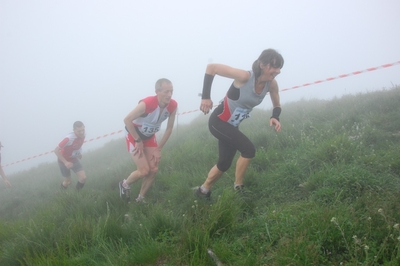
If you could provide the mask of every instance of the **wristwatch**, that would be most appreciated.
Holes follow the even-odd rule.
[[[135,139],[135,142],[138,143],[142,141],[140,137],[137,139]]]

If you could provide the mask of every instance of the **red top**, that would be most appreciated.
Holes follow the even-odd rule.
[[[77,157],[79,157],[82,151],[82,146],[84,142],[85,137],[81,138],[80,138],[73,132],[72,132],[66,136],[58,145],[59,146],[61,155],[68,161],[70,162],[74,162],[75,161]]]

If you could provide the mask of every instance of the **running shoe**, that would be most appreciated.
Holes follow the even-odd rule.
[[[235,189],[236,192],[240,193],[244,193],[244,185],[235,185],[234,189]]]
[[[211,198],[211,191],[207,191],[209,192],[207,193],[206,194],[201,191],[201,187],[199,185],[198,187],[194,187],[193,189],[195,193],[196,196],[203,199],[208,200],[212,199]]]
[[[123,185],[123,183],[127,180],[122,180],[124,181],[119,182],[119,186],[120,196],[122,200],[125,196],[125,198],[128,202],[130,198],[130,188],[125,188]]]
[[[236,194],[236,195],[240,195],[240,197],[247,197],[251,195],[251,192],[249,190],[245,189],[244,185],[236,185],[234,186],[234,190]]]
[[[135,200],[137,203],[142,203],[147,204],[147,201],[146,203],[145,198],[139,195]]]

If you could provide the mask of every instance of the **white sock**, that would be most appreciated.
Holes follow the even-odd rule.
[[[126,182],[126,180],[124,180],[122,184],[122,186],[126,189],[130,189],[130,187]]]
[[[144,199],[146,197],[139,195],[141,194],[139,194],[136,200],[138,200],[139,201]]]
[[[200,189],[203,194],[207,194],[210,190],[205,188],[203,185],[200,187]]]
[[[241,184],[236,184],[235,182],[234,186],[234,190],[235,189],[239,187],[243,185]]]

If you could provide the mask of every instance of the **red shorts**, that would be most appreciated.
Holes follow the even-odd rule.
[[[135,151],[136,143],[134,139],[129,132],[125,131],[126,144],[129,152],[132,153]],[[158,145],[155,134],[151,137],[151,138],[146,140],[142,140],[144,147],[158,147]]]

